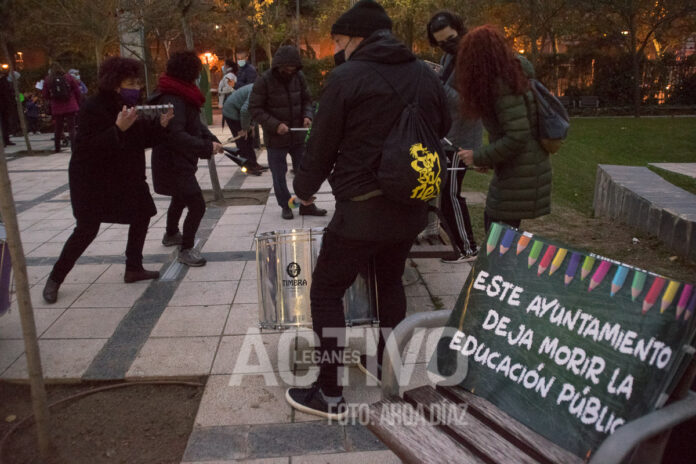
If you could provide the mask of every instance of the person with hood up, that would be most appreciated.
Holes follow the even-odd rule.
[[[272,175],[274,191],[284,219],[293,219],[293,214],[288,203],[291,197],[286,181],[287,165],[287,155],[290,154],[294,168],[299,166],[305,149],[304,141],[306,132],[290,130],[300,128],[310,128],[313,116],[312,103],[305,78],[301,71],[302,65],[298,50],[293,46],[281,46],[273,56],[271,69],[267,71],[256,80],[251,93],[249,106],[253,120],[262,125],[266,142],[269,164]],[[328,212],[312,204],[300,206],[299,215],[324,216]]]
[[[331,72],[321,98],[304,157],[294,180],[294,189],[298,199],[306,204],[328,177],[336,202],[336,211],[323,237],[320,253],[312,277],[310,295],[313,329],[318,338],[319,375],[317,382],[309,388],[289,388],[285,398],[291,406],[301,411],[336,420],[346,417],[346,410],[340,382],[345,342],[345,319],[342,301],[345,291],[373,260],[378,290],[380,333],[377,352],[373,356],[361,355],[358,367],[370,377],[379,379],[381,362],[386,340],[391,330],[406,316],[406,298],[401,279],[409,251],[417,235],[426,226],[428,211],[427,204],[413,206],[391,200],[384,195],[375,174],[379,167],[385,140],[405,108],[404,100],[416,101],[437,137],[445,137],[451,124],[446,97],[437,75],[391,34],[392,21],[380,4],[370,0],[360,0],[337,20],[331,31],[335,47],[337,67]]]

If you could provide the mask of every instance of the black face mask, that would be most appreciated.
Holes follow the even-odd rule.
[[[345,48],[341,50],[335,54],[334,53],[334,58],[335,66],[338,66],[346,62],[345,52]]]
[[[447,53],[452,55],[456,55],[458,50],[459,41],[459,37],[455,36],[450,38],[443,42],[439,44],[440,48]]]

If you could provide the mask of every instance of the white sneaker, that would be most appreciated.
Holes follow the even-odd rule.
[[[191,267],[200,267],[206,264],[207,260],[201,256],[200,252],[194,248],[184,250],[180,250],[178,254],[178,261],[182,263]]]
[[[476,260],[478,255],[478,250],[475,250],[468,254],[462,254],[464,253],[459,254],[453,253],[451,255],[441,259],[441,263],[454,264],[471,262]]]

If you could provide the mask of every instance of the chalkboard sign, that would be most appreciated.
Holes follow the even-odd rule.
[[[489,234],[486,250],[481,250],[456,304],[436,354],[438,373],[447,375],[455,372],[458,364],[468,363],[468,370],[460,386],[490,401],[519,421],[580,457],[587,458],[605,438],[623,424],[642,416],[663,404],[694,351],[691,346],[696,328],[695,320],[696,292],[693,284],[679,282],[599,256],[584,253],[531,234],[494,224]]]

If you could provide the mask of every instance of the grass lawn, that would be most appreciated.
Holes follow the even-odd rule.
[[[591,215],[592,204],[597,164],[608,164],[646,166],[651,162],[696,162],[696,118],[572,118],[569,136],[562,149],[552,156],[553,170],[553,205],[568,206],[586,215]],[[486,192],[491,175],[467,172],[463,190]],[[688,188],[689,184],[688,180],[686,185],[679,185]]]
[[[696,118],[572,118],[570,136],[561,150],[552,156],[553,172],[552,214],[541,218],[522,221],[522,229],[586,250],[681,280],[694,281],[696,274],[696,264],[674,256],[658,239],[642,234],[627,226],[607,219],[592,217],[592,204],[597,164],[608,164],[646,166],[651,162],[696,162]],[[468,171],[463,183],[463,191],[487,192],[491,175]],[[483,206],[472,205],[470,209],[476,240],[481,242],[484,236],[482,222]],[[659,170],[654,170],[669,181],[696,194],[696,184],[693,180]]]

